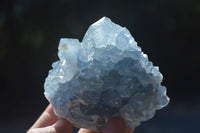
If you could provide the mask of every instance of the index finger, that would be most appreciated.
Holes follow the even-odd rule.
[[[40,128],[48,126],[54,124],[58,119],[53,110],[53,108],[51,104],[48,105],[48,106],[38,119],[33,125],[30,129],[35,128]]]

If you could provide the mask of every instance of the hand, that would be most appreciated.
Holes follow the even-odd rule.
[[[53,108],[50,104],[34,124],[27,132],[28,133],[72,133],[72,124],[67,121],[62,119],[58,119],[56,115],[54,113]],[[132,128],[127,128],[125,122],[120,118],[112,118],[108,123],[103,133],[131,133],[135,130]],[[101,132],[96,132],[81,128],[78,133],[99,133]]]

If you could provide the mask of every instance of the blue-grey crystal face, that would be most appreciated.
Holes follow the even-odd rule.
[[[104,17],[90,26],[84,37],[82,42],[80,42],[76,39],[70,39],[64,38],[60,40],[58,51],[59,61],[53,63],[52,65],[53,69],[49,71],[49,75],[46,79],[44,86],[45,90],[44,94],[51,104],[53,105],[55,113],[60,117],[65,118],[76,126],[86,128],[97,131],[102,131],[104,128],[108,120],[113,117],[118,116],[124,119],[128,127],[137,127],[142,121],[146,121],[154,116],[156,110],[160,109],[167,105],[170,99],[166,95],[166,88],[161,85],[162,79],[162,75],[159,71],[158,67],[153,66],[152,62],[149,61],[147,55],[143,53],[128,30],[112,22],[109,18]]]

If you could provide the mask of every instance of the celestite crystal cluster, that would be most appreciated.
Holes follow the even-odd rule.
[[[96,131],[102,131],[104,128],[108,120],[113,117],[118,116],[124,119],[128,127],[137,127],[142,121],[146,121],[154,116],[156,110],[161,109],[169,103],[169,99],[166,94],[166,88],[161,85],[162,79],[162,75],[159,71],[159,68],[154,66],[148,59],[147,55],[143,53],[128,30],[114,23],[108,17],[104,17],[90,26],[84,37],[82,42],[76,39],[61,38],[58,50],[58,55],[60,60],[52,64],[53,69],[49,71],[49,74],[44,85],[45,91],[44,93],[46,97],[53,106],[54,110],[58,117],[61,117],[66,119],[76,126],[90,129]]]

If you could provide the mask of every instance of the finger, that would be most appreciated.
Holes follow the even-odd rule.
[[[104,133],[125,133],[126,129],[126,125],[124,121],[123,120],[123,119],[116,117],[117,118],[112,118],[112,119],[108,121],[106,128],[104,129]]]
[[[56,131],[54,127],[52,126],[46,126],[48,127],[38,128],[31,129],[26,133],[56,133]]]
[[[135,129],[133,128],[126,128],[126,132],[124,133],[133,133]]]
[[[72,127],[70,123],[64,120],[59,120],[53,125],[41,128],[35,128],[28,131],[27,133],[72,133]]]
[[[101,132],[97,132],[86,129],[82,128],[77,132],[80,133],[103,133]]]
[[[131,133],[135,130],[126,127],[126,125],[125,121],[121,118],[116,117],[114,118],[113,118],[107,122],[109,123],[107,124],[105,130],[104,128],[104,133]]]
[[[55,130],[56,128],[56,133],[72,133],[72,127],[71,123],[67,122],[69,121],[64,120],[60,119],[62,120],[58,120],[54,125]]]
[[[39,118],[34,124],[31,128],[31,129],[34,128],[38,128],[45,127],[51,125],[57,121],[58,120],[56,115],[55,114],[53,110],[53,107],[50,105],[49,105]]]

